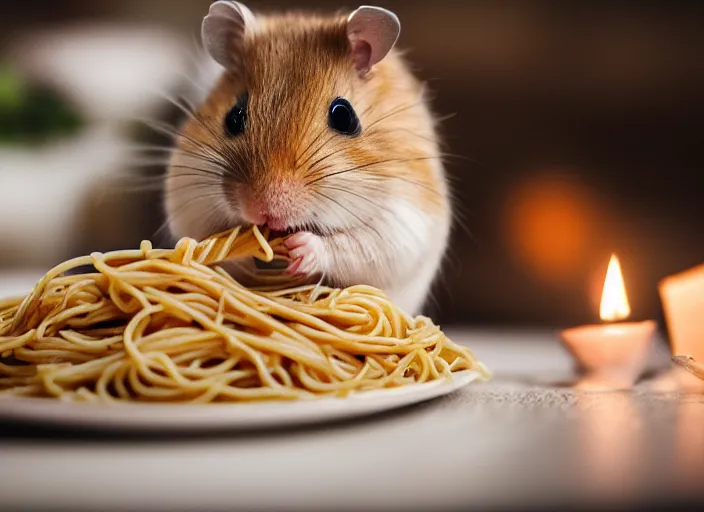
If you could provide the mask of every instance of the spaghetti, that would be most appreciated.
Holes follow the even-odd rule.
[[[85,401],[181,401],[198,402],[302,399],[323,396],[343,396],[354,391],[396,387],[448,377],[457,370],[477,370],[485,380],[490,374],[468,349],[452,342],[427,317],[412,318],[402,312],[381,291],[366,285],[340,289],[312,285],[289,287],[273,284],[263,289],[247,289],[216,264],[235,258],[252,257],[267,262],[286,257],[281,239],[269,240],[269,232],[253,228],[238,228],[199,242],[184,237],[173,249],[155,249],[145,240],[139,250],[98,253],[64,262],[48,272],[25,298],[0,301],[0,393]],[[95,272],[67,275],[67,271],[91,265]]]

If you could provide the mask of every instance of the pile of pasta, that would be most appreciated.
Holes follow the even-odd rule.
[[[270,240],[269,231],[243,226],[199,242],[185,237],[172,249],[155,249],[147,240],[136,250],[96,253],[59,264],[42,278],[27,297],[0,301],[0,394],[56,398],[75,401],[230,402],[279,399],[285,400],[347,395],[352,392],[402,386],[450,377],[459,370],[475,370],[486,380],[490,374],[469,349],[453,343],[428,317],[410,317],[397,308],[382,291],[365,285],[336,289],[315,285],[288,287],[280,282],[261,289],[246,288],[231,277],[219,264],[237,258],[255,258],[267,263],[286,256],[281,239]]]

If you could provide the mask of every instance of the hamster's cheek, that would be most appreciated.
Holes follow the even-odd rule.
[[[226,196],[221,182],[208,173],[195,171],[189,161],[177,155],[173,159],[166,178],[165,187],[165,213],[168,220],[168,226],[173,236],[180,238],[186,236],[200,240],[215,233],[229,228],[236,224],[236,214]]]

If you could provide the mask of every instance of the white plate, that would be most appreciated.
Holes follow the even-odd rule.
[[[474,371],[463,371],[453,374],[452,380],[440,380],[397,388],[362,392],[343,398],[326,398],[307,401],[291,401],[221,404],[159,404],[129,403],[99,404],[64,402],[55,399],[6,397],[0,398],[0,419],[53,425],[67,427],[86,427],[111,430],[150,430],[167,431],[268,428],[296,426],[318,422],[348,419],[395,409],[429,400],[452,393],[476,380],[481,375]]]

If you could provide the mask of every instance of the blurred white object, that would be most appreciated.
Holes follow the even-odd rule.
[[[145,115],[163,99],[162,93],[166,93],[187,74],[189,64],[193,59],[188,52],[192,50],[185,41],[159,27],[138,27],[107,25],[72,26],[45,33],[33,33],[16,43],[11,54],[21,70],[34,78],[64,91],[69,97],[92,120],[117,121],[136,115]]]
[[[0,265],[50,265],[67,256],[75,239],[76,228],[76,218],[82,207],[86,191],[97,181],[118,170],[129,153],[126,140],[122,140],[107,126],[90,127],[78,136],[58,142],[43,148],[0,148],[0,218],[4,219],[0,226],[0,238],[3,242],[3,249],[0,253]]]
[[[37,283],[46,273],[46,269],[34,269],[28,268],[21,271],[17,271],[7,272],[9,271],[0,272],[0,298],[19,297],[24,297],[29,294]]]
[[[108,182],[107,178],[130,168],[136,155],[129,149],[133,144],[122,129],[125,121],[154,118],[158,108],[163,107],[165,97],[182,85],[195,61],[193,41],[179,38],[161,28],[91,25],[79,27],[66,27],[54,31],[28,34],[11,47],[10,57],[19,71],[44,84],[55,88],[70,100],[87,123],[78,135],[40,146],[0,146],[0,238],[3,248],[0,252],[0,266],[49,266],[65,258],[74,249],[82,223],[87,195]]]

